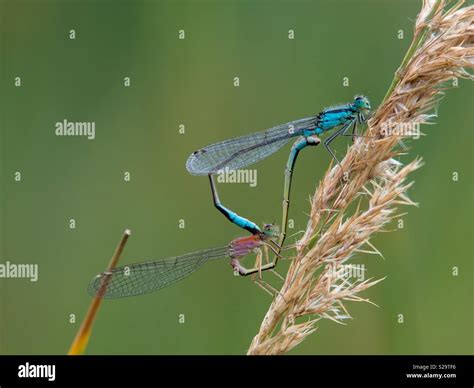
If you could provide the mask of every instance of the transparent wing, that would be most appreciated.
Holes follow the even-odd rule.
[[[102,294],[104,298],[119,298],[140,295],[152,292],[168,286],[188,276],[198,269],[202,264],[210,260],[221,258],[229,255],[229,247],[223,247],[221,248],[215,248],[187,254],[177,257],[173,257],[158,261],[153,261],[138,263],[116,268],[110,272],[104,272],[96,276],[91,282],[88,289],[89,293],[93,295]]]
[[[317,120],[316,116],[301,119],[273,127],[267,130],[220,142],[195,151],[188,159],[186,163],[186,167],[189,172],[194,175],[204,175],[213,174],[223,169],[235,170],[255,163],[267,157],[275,152],[288,142],[293,137],[301,135],[304,129],[313,129]]]

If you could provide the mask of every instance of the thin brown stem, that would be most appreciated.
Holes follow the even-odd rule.
[[[406,181],[411,173],[421,167],[421,159],[415,159],[404,167],[396,158],[402,151],[399,146],[402,140],[410,139],[410,133],[391,130],[393,125],[403,124],[418,125],[432,122],[436,116],[433,110],[443,92],[454,77],[474,79],[468,71],[474,68],[474,6],[461,8],[462,0],[449,9],[445,0],[425,1],[417,19],[414,39],[400,66],[383,102],[368,123],[368,136],[356,139],[341,162],[342,169],[350,172],[350,179],[346,182],[341,181],[341,168],[330,166],[312,198],[309,219],[303,236],[296,245],[296,255],[291,264],[281,290],[270,306],[247,352],[253,355],[286,353],[317,329],[317,322],[323,318],[342,323],[350,317],[343,301],[370,301],[360,296],[361,292],[377,284],[380,280],[367,279],[362,281],[345,276],[346,263],[357,254],[381,254],[369,240],[375,233],[386,230],[386,226],[393,220],[400,217],[398,207],[416,205],[409,198],[407,193],[413,182]]]
[[[93,324],[95,320],[110,278],[110,276],[105,276],[102,281],[100,291],[94,297],[89,307],[85,317],[73,341],[69,350],[68,355],[78,355],[83,354],[87,346],[92,330]],[[131,233],[131,231],[127,229],[122,236],[110,260],[106,273],[111,271],[116,267],[125,246]]]

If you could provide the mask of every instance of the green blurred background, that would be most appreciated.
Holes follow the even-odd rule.
[[[350,101],[357,92],[367,94],[375,107],[379,104],[411,40],[413,23],[422,2],[414,1],[308,1],[146,2],[94,1],[33,2],[0,1],[1,109],[1,262],[39,263],[39,281],[0,278],[0,354],[65,354],[91,301],[86,289],[90,278],[104,269],[125,227],[133,232],[120,263],[172,256],[226,243],[244,234],[213,209],[207,178],[188,175],[184,164],[191,151],[210,143],[314,114],[329,104]],[[290,353],[295,354],[473,354],[472,218],[473,214],[472,85],[461,80],[460,87],[449,91],[439,107],[437,124],[423,129],[428,136],[413,142],[409,159],[421,155],[427,164],[412,177],[417,181],[409,194],[421,207],[408,209],[403,229],[379,235],[373,240],[386,259],[361,255],[355,262],[365,264],[370,277],[388,278],[364,294],[381,307],[360,303],[346,304],[354,318],[345,327],[324,320],[315,334]],[[234,277],[227,261],[211,262],[185,281],[156,293],[122,300],[107,300],[102,306],[87,354],[244,354],[272,299],[248,279]],[[220,184],[222,203],[259,223],[280,220],[283,172],[289,146],[257,165],[259,185]],[[310,196],[331,159],[322,148],[302,152],[296,169],[291,216],[295,223],[292,233],[305,228]],[[54,124],[63,120],[96,122],[96,140],[54,136]],[[348,140],[338,139],[336,148],[343,153]],[[14,182],[14,171],[22,172],[22,182]],[[131,77],[131,87],[123,87],[123,77]],[[124,171],[131,172],[131,182],[123,181]],[[185,30],[186,40],[178,40],[179,29]],[[295,30],[295,40],[288,40],[288,29]],[[70,218],[76,219],[76,230],[69,229]],[[21,77],[22,87],[13,86],[16,76]],[[350,87],[343,87],[342,77],[349,77]],[[240,77],[240,88],[232,85],[235,76]],[[69,30],[76,30],[76,40],[69,39]],[[397,323],[397,314],[404,314],[404,324]],[[179,124],[185,124],[185,135],[178,133]],[[459,267],[459,276],[452,276],[452,267]],[[452,182],[453,172],[459,172],[459,181]],[[404,30],[404,39],[398,39],[398,30]],[[76,323],[70,323],[70,314],[76,314]],[[179,314],[185,314],[185,323],[179,323]],[[178,228],[182,218],[186,228]],[[266,279],[278,285],[269,274]]]

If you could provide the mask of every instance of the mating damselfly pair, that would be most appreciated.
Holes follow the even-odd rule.
[[[257,133],[219,142],[195,151],[186,161],[186,168],[192,175],[208,175],[215,207],[230,221],[241,228],[250,232],[252,236],[235,239],[225,247],[208,249],[162,260],[138,263],[116,268],[112,271],[99,274],[90,282],[89,293],[100,294],[107,298],[117,298],[145,294],[170,285],[188,276],[206,262],[221,258],[228,258],[235,271],[240,275],[244,276],[275,268],[286,236],[292,177],[295,164],[299,152],[306,147],[320,144],[319,135],[334,130],[322,143],[338,164],[339,162],[329,145],[338,137],[346,135],[357,136],[356,126],[366,122],[367,116],[371,108],[369,100],[363,96],[356,96],[352,103],[327,108],[316,115],[282,124]],[[285,175],[281,229],[279,233],[274,225],[267,225],[262,229],[254,222],[239,215],[221,204],[212,176],[223,170],[235,170],[248,166],[264,159],[277,151],[294,138],[298,138],[291,148],[285,171]],[[239,259],[251,253],[257,253],[257,265],[250,269],[243,267]],[[276,254],[272,262],[268,261],[268,247]],[[266,249],[266,263],[262,264],[262,247]],[[351,135],[346,133],[352,127]]]

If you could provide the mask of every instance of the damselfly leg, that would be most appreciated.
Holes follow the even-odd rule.
[[[344,125],[335,132],[328,137],[323,143],[328,152],[330,153],[334,160],[338,163],[342,170],[342,168],[341,163],[335,155],[335,154],[331,149],[329,146],[338,136],[343,135],[344,135],[352,123],[353,122],[350,122]]]

